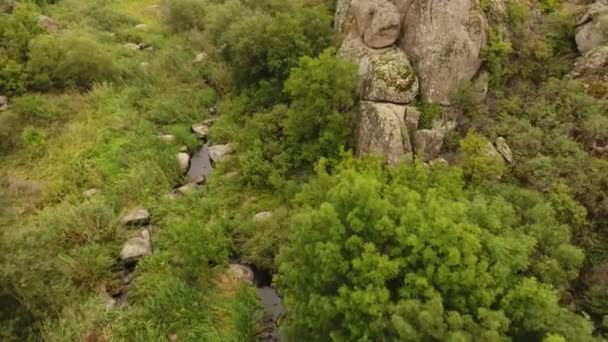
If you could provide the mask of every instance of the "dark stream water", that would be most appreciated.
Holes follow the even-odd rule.
[[[212,172],[213,168],[211,163],[208,144],[204,144],[198,152],[191,158],[190,162],[190,166],[187,175],[187,179],[192,182],[202,183],[208,179]]]

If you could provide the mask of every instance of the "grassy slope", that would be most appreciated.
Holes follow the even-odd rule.
[[[61,105],[66,115],[61,121],[41,128],[47,135],[46,147],[34,149],[21,146],[0,160],[0,173],[42,184],[42,190],[27,188],[13,192],[3,187],[7,204],[1,218],[3,237],[8,253],[4,260],[8,282],[23,285],[9,291],[22,302],[24,309],[36,317],[45,340],[63,341],[97,337],[108,340],[164,341],[169,334],[178,334],[180,341],[249,340],[257,327],[256,300],[250,289],[235,290],[233,285],[218,281],[231,252],[229,240],[233,228],[242,221],[241,215],[232,215],[232,208],[241,201],[234,181],[224,179],[218,169],[207,191],[173,202],[163,198],[180,179],[174,156],[182,144],[194,149],[197,143],[188,129],[191,124],[206,118],[207,110],[215,101],[214,92],[201,79],[206,65],[194,65],[193,60],[198,42],[193,37],[172,35],[164,30],[156,1],[86,1],[66,0],[48,10],[66,29],[89,33],[113,53],[126,74],[120,82],[96,86],[90,92],[44,95],[44,102]],[[154,237],[155,254],[140,264],[130,291],[130,305],[125,311],[108,308],[100,289],[117,287],[118,276],[111,271],[121,246],[128,234],[117,222],[123,209],[135,205],[144,205],[152,211],[157,232]],[[154,49],[138,52],[129,51],[121,46],[130,41],[150,43]],[[89,201],[83,200],[82,191],[93,187],[102,189],[101,195]],[[156,137],[162,133],[173,133],[178,137],[174,143],[164,143]],[[146,23],[150,28],[143,33],[132,29],[136,23]],[[105,25],[119,17],[122,24]],[[242,216],[250,215],[249,209]]]

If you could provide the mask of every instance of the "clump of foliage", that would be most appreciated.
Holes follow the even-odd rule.
[[[281,250],[278,282],[290,314],[285,330],[291,336],[306,340],[401,340],[405,341],[479,339],[498,341],[523,338],[539,340],[552,334],[569,340],[593,341],[591,323],[560,305],[559,290],[575,278],[584,258],[581,250],[571,244],[571,228],[559,219],[553,206],[542,195],[508,186],[500,186],[482,189],[467,188],[460,170],[411,166],[386,170],[379,163],[347,159],[328,173],[323,162],[318,166],[319,174],[297,197],[301,207],[292,220],[293,237],[290,245]],[[548,226],[554,227],[549,236],[544,229]]]

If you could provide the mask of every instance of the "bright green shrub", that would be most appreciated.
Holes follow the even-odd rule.
[[[380,163],[347,159],[328,174],[325,165],[320,165],[319,174],[298,197],[299,208],[291,221],[292,239],[279,256],[279,274],[275,280],[284,297],[287,314],[284,329],[288,336],[301,340],[389,340],[412,341],[437,340],[470,340],[499,341],[527,339],[539,340],[548,334],[558,334],[575,341],[593,341],[591,322],[561,306],[556,288],[563,289],[577,274],[583,260],[582,252],[570,244],[570,228],[557,220],[554,210],[542,195],[507,186],[475,188],[467,187],[458,169],[432,168],[409,166],[386,170]],[[551,271],[569,270],[558,275]]]
[[[470,131],[465,138],[460,141],[459,159],[459,163],[462,167],[465,175],[474,182],[480,182],[484,180],[495,180],[500,179],[502,175],[506,170],[505,162],[500,154],[496,153],[491,153],[490,147],[491,143],[485,138],[472,131]]]
[[[175,32],[187,31],[193,29],[201,29],[204,27],[205,23],[204,19],[207,5],[205,0],[164,0],[164,22]]]

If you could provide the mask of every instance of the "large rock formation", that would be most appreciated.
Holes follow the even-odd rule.
[[[381,102],[389,102],[403,104],[407,104],[414,100],[418,93],[418,81],[413,68],[405,53],[401,50],[397,48],[391,48],[380,53],[375,53],[364,57],[360,63],[360,81],[361,85],[360,92],[362,100]]]
[[[374,48],[381,48],[390,46],[396,42],[399,37],[401,26],[401,18],[396,6],[387,0],[353,0],[351,4],[351,10],[355,18],[358,32],[361,37],[367,46]]]
[[[571,77],[577,79],[582,82],[587,89],[588,93],[599,98],[604,98],[608,97],[608,44],[594,49],[587,52],[580,57],[575,64],[574,70],[570,74]]]
[[[448,105],[451,93],[460,85],[463,80],[469,80],[474,77],[481,65],[481,48],[485,45],[487,23],[478,0],[411,0],[405,9],[403,24],[403,38],[399,44],[413,60],[420,79],[422,96],[432,102]]]

